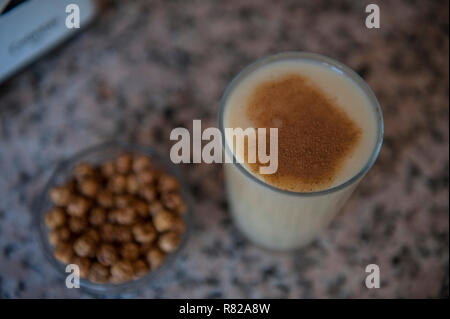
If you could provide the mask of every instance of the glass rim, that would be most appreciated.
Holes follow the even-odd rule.
[[[121,283],[96,283],[84,278],[80,278],[80,288],[84,291],[93,295],[115,295],[128,292],[142,287],[157,278],[170,267],[171,267],[184,249],[190,236],[191,228],[192,200],[186,182],[184,175],[171,161],[166,159],[157,151],[151,147],[128,142],[116,141],[108,141],[103,143],[88,147],[59,162],[52,172],[41,191],[37,193],[38,198],[33,199],[33,222],[35,229],[35,235],[47,260],[57,272],[60,277],[68,275],[64,271],[65,266],[54,257],[52,253],[53,249],[48,241],[45,231],[46,227],[43,223],[43,216],[45,215],[46,197],[50,188],[55,185],[57,178],[70,166],[80,162],[90,155],[116,149],[124,151],[144,154],[148,155],[157,162],[163,165],[167,172],[175,176],[178,180],[180,184],[180,189],[187,208],[183,218],[187,227],[182,235],[180,244],[175,251],[167,255],[161,266],[154,270],[150,270],[146,275],[136,279]]]
[[[218,124],[222,137],[222,147],[231,157],[233,161],[232,165],[236,165],[243,174],[263,187],[279,193],[292,196],[305,197],[318,196],[336,192],[352,184],[367,173],[376,161],[382,146],[384,131],[384,122],[381,108],[377,98],[372,90],[363,78],[352,69],[344,64],[326,56],[320,54],[300,51],[288,51],[262,57],[248,65],[237,74],[227,86],[225,91],[221,99],[218,114]],[[253,175],[240,163],[237,160],[234,153],[230,149],[226,141],[224,125],[224,115],[226,102],[230,94],[239,83],[250,74],[264,65],[283,60],[302,60],[315,62],[325,65],[344,76],[349,77],[362,90],[369,100],[372,107],[377,118],[377,139],[373,150],[368,160],[361,170],[350,178],[343,182],[335,186],[321,190],[309,192],[299,192],[282,189],[271,185]]]

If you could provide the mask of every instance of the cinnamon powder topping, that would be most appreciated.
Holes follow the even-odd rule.
[[[269,175],[260,175],[266,182],[280,188],[295,191],[312,191],[330,186],[337,174],[338,170],[346,156],[355,148],[361,136],[361,128],[348,117],[346,113],[337,106],[335,102],[324,94],[320,89],[313,85],[304,77],[294,74],[288,74],[276,80],[264,82],[257,86],[250,96],[246,111],[247,117],[255,128],[271,128],[278,127],[278,169],[276,173]],[[248,163],[249,167],[254,173],[259,175],[259,163],[252,164]]]

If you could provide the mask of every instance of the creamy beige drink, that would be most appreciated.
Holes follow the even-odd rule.
[[[278,127],[278,169],[275,174],[261,175],[258,170],[259,164],[246,163],[247,147],[232,147],[231,136],[225,136],[225,148],[244,164],[225,164],[227,190],[231,211],[238,227],[253,241],[267,248],[286,250],[300,247],[311,241],[333,218],[375,160],[381,145],[383,127],[380,109],[375,97],[366,84],[349,69],[328,58],[312,54],[300,53],[285,53],[266,58],[248,67],[230,85],[222,101],[219,127],[245,128]]]

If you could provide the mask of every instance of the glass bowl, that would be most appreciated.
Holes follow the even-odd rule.
[[[34,202],[34,225],[37,231],[38,240],[40,243],[47,258],[57,271],[62,279],[62,283],[65,284],[65,278],[70,274],[65,272],[66,265],[60,262],[53,257],[53,248],[48,239],[48,229],[45,223],[45,214],[52,206],[49,197],[49,191],[52,187],[63,184],[71,175],[73,169],[79,162],[86,162],[94,164],[98,164],[108,160],[112,160],[122,153],[126,152],[134,154],[142,154],[151,157],[154,167],[172,175],[178,179],[180,186],[180,193],[186,205],[186,211],[183,217],[186,227],[181,239],[179,247],[173,252],[167,255],[162,265],[141,278],[118,284],[107,283],[101,284],[95,283],[86,279],[80,278],[80,287],[86,291],[95,294],[115,295],[137,289],[148,284],[158,277],[167,269],[171,266],[185,246],[191,227],[191,201],[185,181],[179,169],[169,160],[164,158],[158,153],[150,147],[120,142],[110,142],[85,149],[72,157],[60,163],[50,177],[41,193],[39,193]]]

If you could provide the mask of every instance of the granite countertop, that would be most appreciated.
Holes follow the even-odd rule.
[[[57,162],[88,146],[107,140],[119,138],[153,146],[166,153],[170,149],[169,132],[175,126],[191,127],[193,119],[203,119],[203,125],[215,125],[219,101],[228,82],[247,64],[264,55],[291,50],[316,52],[330,56],[352,67],[366,79],[380,100],[385,120],[385,141],[378,160],[333,224],[312,245],[293,253],[276,253],[257,248],[246,240],[233,226],[224,196],[223,175],[220,165],[195,164],[182,166],[195,198],[194,230],[186,249],[175,265],[149,286],[124,296],[152,298],[253,297],[291,298],[342,297],[362,298],[371,297],[449,297],[449,200],[448,189],[449,167],[449,70],[448,1],[371,1],[379,4],[381,11],[381,29],[364,28],[365,10],[364,1],[157,1],[123,1],[115,0],[87,30],[0,86],[0,298],[55,297],[90,297],[81,290],[67,288],[47,261],[33,235],[31,201]],[[381,273],[381,289],[369,289],[364,286],[365,266],[370,263],[378,263]]]

